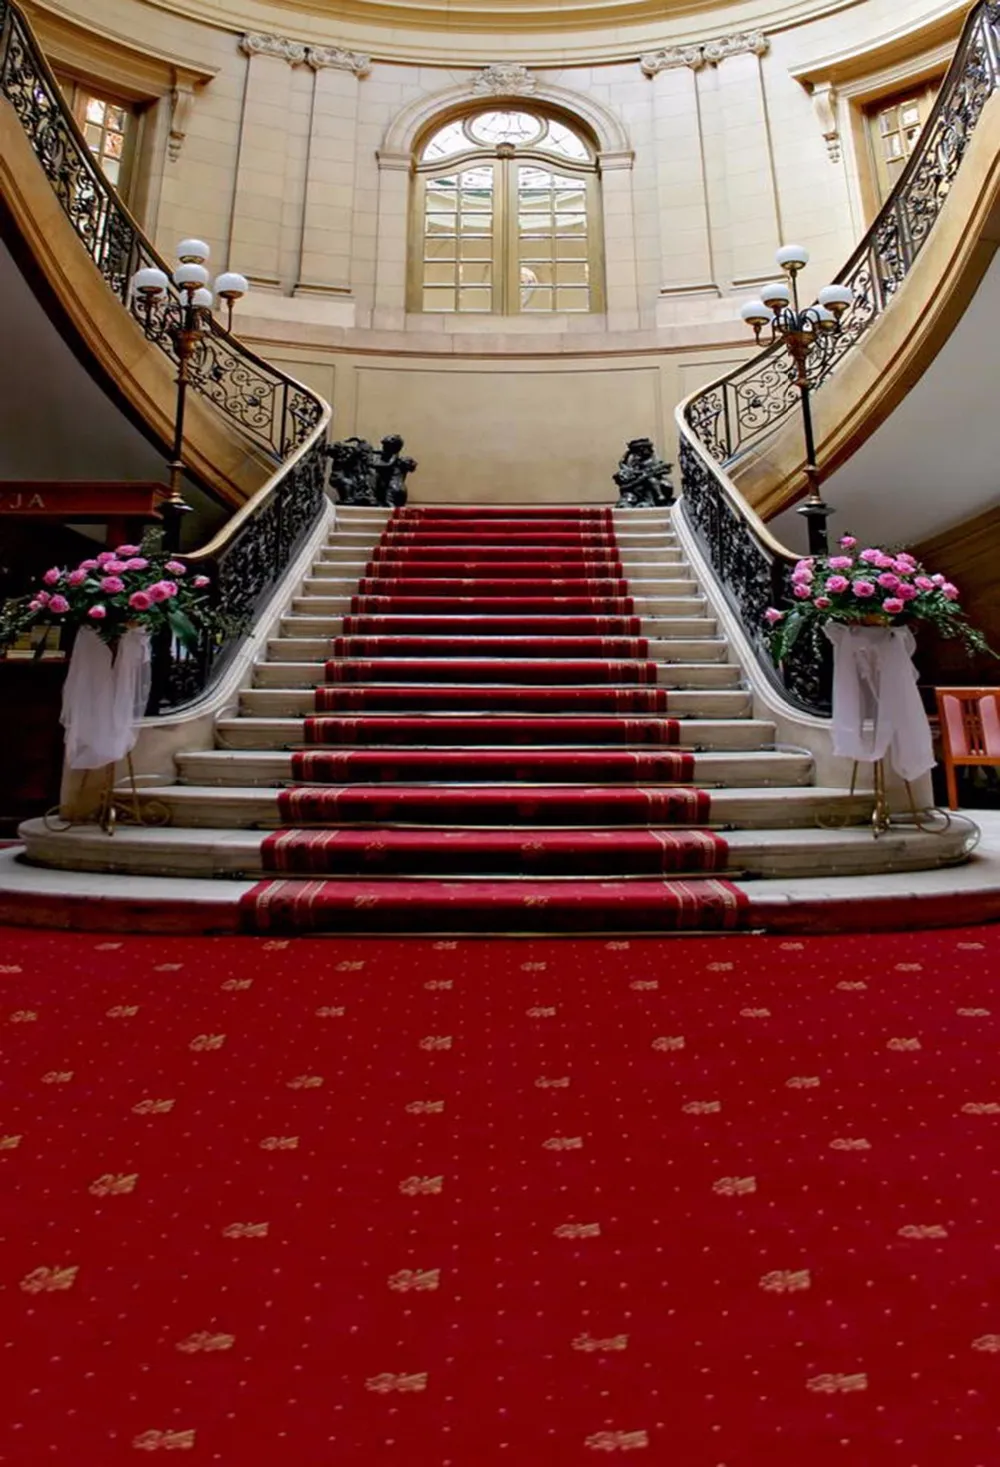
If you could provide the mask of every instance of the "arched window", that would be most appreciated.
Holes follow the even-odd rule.
[[[417,152],[409,308],[424,312],[546,315],[602,311],[597,165],[592,144],[566,122],[537,112],[495,105],[452,120],[430,132]]]

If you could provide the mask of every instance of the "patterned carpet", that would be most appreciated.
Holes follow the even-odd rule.
[[[985,1467],[1000,1461],[1000,1083],[997,1079],[999,928],[878,937],[567,940],[310,940],[122,938],[12,931],[0,932],[0,1026],[5,1058],[0,1130],[0,1344],[4,1360],[0,1463],[113,1467],[175,1452],[225,1467],[537,1467],[566,1467],[611,1458],[676,1467]]]

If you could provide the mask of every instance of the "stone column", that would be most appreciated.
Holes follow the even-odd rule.
[[[411,165],[410,154],[380,151],[377,156],[379,172],[378,211],[373,326],[377,329],[402,331],[405,327],[406,305],[408,229]]]
[[[721,174],[716,183],[725,200],[725,246],[730,272],[729,283],[738,289],[751,288],[775,277],[774,253],[781,241],[781,225],[761,64],[770,44],[760,32],[726,37],[703,47],[706,64],[717,69],[714,91],[717,129],[715,163]]]
[[[665,303],[677,298],[719,294],[713,255],[704,164],[701,113],[695,73],[705,64],[701,46],[670,48],[642,56],[641,69],[653,82],[653,129],[656,165],[660,247],[660,300]],[[667,305],[666,314],[674,320]]]
[[[370,58],[338,47],[309,48],[306,60],[314,76],[299,273],[294,293],[320,296],[349,301],[352,293],[350,281],[356,168],[358,94],[360,80],[371,72]]]
[[[293,107],[293,68],[306,61],[306,46],[278,36],[252,33],[241,38],[240,48],[248,58],[234,200],[229,242],[229,260],[256,286],[277,291],[281,284],[284,211],[288,174],[289,120]]]
[[[605,261],[606,310],[608,329],[613,330],[636,330],[639,324],[638,289],[636,258],[635,217],[632,186],[633,152],[603,152],[598,155],[601,183]]]

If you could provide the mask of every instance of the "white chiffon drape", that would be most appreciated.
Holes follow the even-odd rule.
[[[856,761],[873,763],[884,758],[901,778],[913,783],[935,765],[931,731],[917,685],[917,672],[911,659],[916,642],[910,629],[828,623],[824,629],[834,648],[833,702],[834,754]]]
[[[132,750],[138,738],[138,722],[144,715],[150,691],[150,654],[148,633],[135,627],[124,634],[113,651],[92,629],[82,627],[76,638],[63,693],[61,721],[65,729],[66,764],[73,769],[96,769],[118,762]]]

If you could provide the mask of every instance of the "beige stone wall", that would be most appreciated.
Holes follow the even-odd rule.
[[[669,448],[671,410],[678,399],[748,350],[738,307],[772,272],[776,245],[793,238],[813,251],[803,288],[816,290],[845,262],[866,223],[865,162],[857,123],[867,75],[898,84],[956,36],[965,6],[942,0],[743,0],[723,8],[650,5],[633,25],[473,34],[452,23],[434,29],[432,0],[417,24],[367,25],[357,4],[350,20],[264,0],[217,0],[211,8],[172,0],[25,0],[50,53],[103,83],[149,103],[136,204],[164,253],[193,231],[210,241],[216,267],[241,269],[254,283],[238,327],[261,349],[284,360],[333,399],[337,436],[400,429],[422,462],[418,495],[551,493],[554,460],[568,497],[602,498],[623,439],[648,432]],[[510,62],[506,94],[573,112],[597,140],[602,184],[607,308],[601,316],[544,319],[413,315],[405,309],[411,157],[413,138],[437,115],[489,92],[489,56]]]

